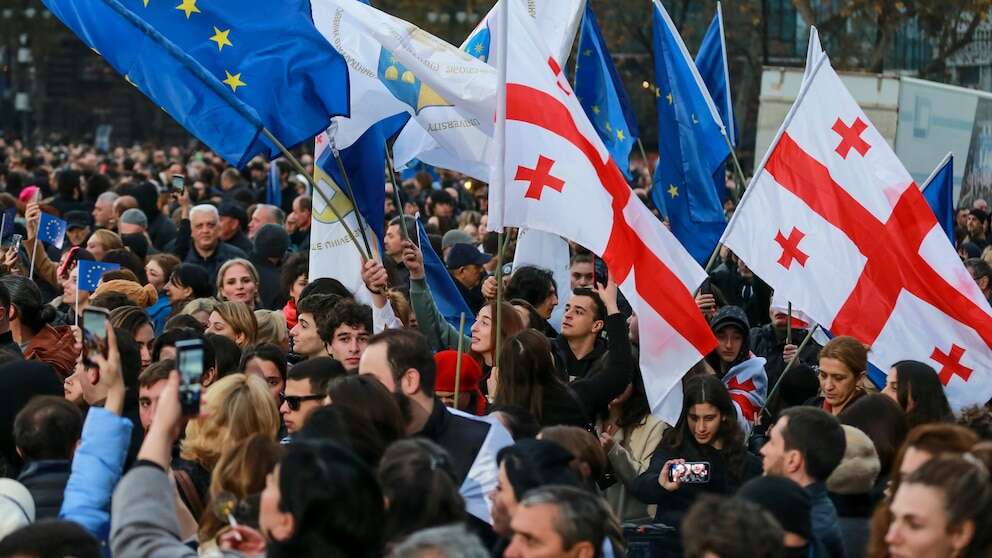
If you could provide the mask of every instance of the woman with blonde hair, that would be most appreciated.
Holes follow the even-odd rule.
[[[260,304],[259,285],[259,275],[254,265],[246,259],[236,258],[223,263],[217,274],[217,296],[219,300],[241,302],[247,304],[252,310]]]
[[[289,347],[288,329],[285,316],[280,312],[269,310],[260,309],[254,311],[257,324],[256,344],[267,343],[272,344],[280,348],[288,353]]]
[[[209,318],[212,313],[220,303],[215,298],[198,298],[190,301],[183,306],[177,315],[190,315],[206,327],[209,325]]]
[[[86,244],[86,249],[97,261],[101,261],[108,251],[123,249],[123,243],[119,235],[107,229],[98,229],[91,234]]]
[[[257,376],[238,373],[219,379],[203,392],[200,415],[187,423],[185,439],[181,442],[180,457],[174,463],[175,475],[180,494],[192,514],[198,520],[202,517],[212,473],[222,455],[234,448],[242,445],[255,434],[275,441],[280,425],[279,412],[264,380]]]
[[[228,513],[239,522],[254,528],[258,527],[258,510],[260,495],[266,484],[266,477],[275,467],[284,454],[284,448],[276,441],[262,434],[253,434],[244,442],[229,449],[221,455],[212,473],[209,491],[211,504],[208,513],[203,514],[199,524],[198,536],[201,554],[206,550],[216,547],[215,537],[229,525],[228,518],[218,513],[218,508],[225,506],[219,500],[222,494],[228,498],[233,498],[233,508]]]
[[[210,314],[208,325],[208,332],[224,336],[232,340],[242,349],[255,345],[258,333],[258,322],[254,314],[245,303],[229,301],[219,303]]]

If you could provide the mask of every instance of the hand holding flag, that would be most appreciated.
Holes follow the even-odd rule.
[[[67,222],[42,211],[41,211],[38,223],[37,239],[41,241],[52,245],[58,248],[62,248],[67,230]]]

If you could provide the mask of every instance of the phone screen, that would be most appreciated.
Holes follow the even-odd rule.
[[[179,395],[181,405],[184,415],[195,416],[199,414],[200,405],[201,380],[203,373],[203,363],[204,353],[201,340],[190,340],[177,342],[176,346],[177,354],[177,366],[180,377],[180,384]]]
[[[181,175],[171,175],[171,188],[173,192],[179,193],[183,191],[185,187],[185,177]]]
[[[680,481],[683,483],[708,483],[710,480],[710,464],[707,462],[684,462],[686,463],[676,464],[671,466],[669,472],[669,477],[672,482]]]
[[[21,246],[22,238],[21,234],[13,234],[11,237],[11,249],[15,252],[19,252]]]
[[[98,353],[104,356],[107,356],[107,337],[106,326],[108,318],[108,313],[95,309],[87,309],[83,311],[83,328],[84,360],[88,365],[93,363],[88,359],[89,355]]]

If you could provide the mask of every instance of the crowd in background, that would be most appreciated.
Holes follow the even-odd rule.
[[[637,321],[598,257],[572,245],[567,301],[548,269],[510,265],[501,289],[496,282],[498,236],[487,229],[487,186],[446,171],[422,171],[397,184],[400,207],[387,180],[382,261],[370,260],[360,269],[366,292],[354,293],[334,278],[309,276],[312,192],[288,165],[253,161],[241,172],[208,151],[192,147],[132,146],[104,153],[86,145],[31,145],[0,138],[0,205],[5,211],[0,293],[0,556],[244,556],[599,557],[603,556],[776,557],[982,557],[992,555],[992,413],[984,406],[952,413],[936,370],[922,362],[893,362],[884,387],[868,380],[868,348],[848,336],[798,347],[807,332],[793,327],[785,311],[771,307],[772,291],[729,251],[722,254],[696,298],[720,345],[684,375],[682,414],[670,425],[651,414],[642,374],[661,373],[639,369]],[[430,289],[414,217],[418,214],[475,321],[464,333],[445,319]],[[959,251],[984,294],[992,294],[987,206],[959,211]],[[176,347],[192,339],[203,343],[200,414],[182,413]],[[80,319],[91,308],[108,312],[107,351],[85,351]],[[39,241],[43,213],[67,223],[61,242]],[[632,189],[649,204],[649,169],[635,162]],[[80,272],[92,262],[115,264],[90,290]],[[510,233],[503,260],[512,264],[516,235]],[[279,191],[280,204],[266,204],[267,192]],[[755,383],[771,397],[755,400]]]

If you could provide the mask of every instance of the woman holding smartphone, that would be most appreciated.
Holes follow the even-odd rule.
[[[684,401],[681,415],[675,427],[666,431],[652,457],[648,469],[634,481],[631,491],[638,499],[647,504],[657,504],[655,521],[676,526],[699,495],[704,493],[733,494],[743,482],[762,474],[761,460],[747,452],[743,432],[738,425],[737,413],[727,389],[716,376],[705,374],[690,378],[684,385]],[[672,476],[672,469],[681,470],[689,469],[692,479],[682,475]],[[677,467],[690,462],[692,467]]]

